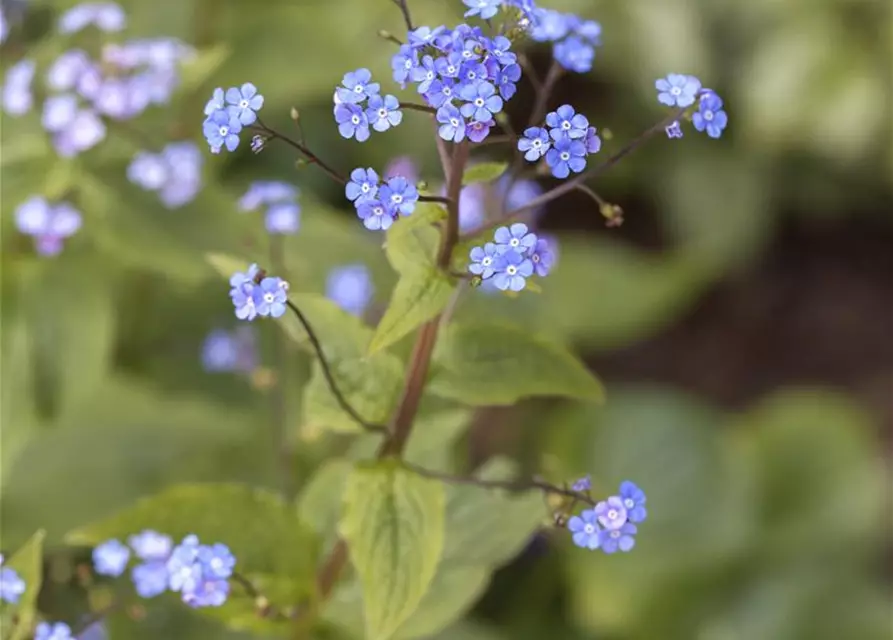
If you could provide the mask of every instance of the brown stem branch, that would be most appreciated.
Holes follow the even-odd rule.
[[[306,145],[268,127],[258,119],[256,125],[251,125],[250,129],[257,130],[283,142],[294,148],[304,155],[308,162],[318,166],[335,181],[345,185],[349,180],[325,162],[309,149]]]
[[[456,146],[452,155],[449,171],[446,176],[447,186],[447,198],[453,206],[448,207],[448,214],[437,260],[438,266],[442,269],[448,269],[451,261],[453,250],[459,239],[459,215],[458,206],[462,185],[462,179],[469,156],[469,142],[464,140]]]
[[[407,0],[393,0],[394,4],[400,9],[402,15],[406,26],[408,31],[413,31],[414,29],[413,23],[410,12],[408,7]]]
[[[399,102],[399,108],[423,112],[431,114],[435,114],[437,111],[436,109],[430,106],[416,103],[408,102]]]

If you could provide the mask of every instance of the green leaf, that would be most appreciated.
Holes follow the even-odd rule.
[[[541,492],[535,491],[512,495],[503,490],[487,489],[471,485],[449,485],[447,489],[446,524],[446,542],[443,554],[444,566],[482,566],[494,569],[504,564],[521,552],[548,515]],[[488,480],[511,480],[515,474],[514,465],[504,458],[493,458],[475,475]]]
[[[411,272],[401,277],[393,291],[389,305],[379,322],[369,347],[369,353],[375,353],[392,345],[429,320],[437,316],[448,304],[454,289],[453,282],[438,269],[432,267],[423,272]]]
[[[467,185],[484,182],[488,183],[493,181],[503,175],[508,167],[508,162],[484,162],[470,166],[465,172],[462,179],[462,184]]]
[[[104,520],[70,532],[65,539],[70,544],[94,545],[109,538],[125,539],[130,535],[148,528],[166,532],[177,541],[192,532],[206,543],[224,542],[236,557],[236,571],[250,580],[257,580],[275,588],[276,603],[293,604],[311,596],[316,558],[316,539],[303,525],[294,510],[278,496],[268,491],[237,484],[215,484],[187,484],[174,486],[154,496],[140,500],[134,505]],[[279,626],[260,619],[248,621],[247,612],[253,601],[240,590],[234,589],[234,594],[222,608],[210,614],[235,628],[274,632]]]
[[[584,400],[603,401],[603,390],[601,384],[574,355],[557,343],[514,326],[490,324],[473,325],[453,325],[445,332],[436,350],[434,360],[436,366],[429,387],[431,393],[472,405],[509,405],[524,397],[537,396],[562,396]]]
[[[388,260],[394,269],[400,274],[424,272],[435,266],[435,259],[440,235],[435,225],[446,217],[446,212],[442,205],[431,203],[423,203],[418,205],[414,213],[410,216],[398,219],[387,232],[385,248]]]
[[[354,466],[351,461],[341,458],[334,458],[327,461],[318,468],[303,489],[298,499],[297,508],[301,520],[315,531],[327,547],[334,542],[337,532],[337,526],[342,510],[342,497],[347,480]]]
[[[341,531],[349,546],[351,559],[362,583],[367,640],[388,640],[419,606],[435,575],[443,547],[445,498],[441,483],[418,476],[393,463],[388,462],[372,466],[357,467],[347,481]]]
[[[386,423],[398,401],[404,377],[404,367],[399,358],[387,352],[379,352],[363,358],[346,358],[330,360],[329,365],[338,389],[353,409],[367,422],[381,424]],[[320,363],[315,362],[312,376],[304,391],[303,416],[306,423],[344,432],[359,432],[362,428],[340,405],[331,390]]]
[[[13,569],[25,583],[26,587],[17,604],[10,606],[6,604],[7,613],[18,618],[9,640],[25,640],[29,637],[37,618],[37,600],[41,589],[43,577],[43,543],[45,536],[45,531],[37,530],[28,541],[5,562],[4,566]],[[7,624],[12,620],[4,620],[3,628],[10,628]]]

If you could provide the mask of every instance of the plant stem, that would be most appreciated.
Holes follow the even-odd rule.
[[[257,124],[250,127],[253,130],[259,131],[284,142],[299,151],[306,158],[309,163],[317,165],[334,180],[342,184],[346,184],[348,179],[313,153],[306,145],[268,127],[258,119]]]
[[[286,301],[288,307],[296,316],[307,334],[312,347],[316,355],[329,388],[342,410],[346,413],[360,426],[367,431],[380,433],[385,431],[384,426],[371,423],[362,418],[347,400],[340,390],[334,378],[320,342],[306,317],[290,299]]]
[[[453,250],[459,239],[459,215],[458,206],[462,185],[462,178],[469,155],[470,148],[467,140],[463,140],[455,148],[450,161],[449,170],[446,176],[447,186],[447,198],[450,202],[448,206],[448,214],[437,260],[438,266],[442,269],[448,269],[451,261]]]
[[[292,452],[288,442],[288,407],[285,388],[289,378],[288,372],[289,356],[291,349],[291,341],[287,339],[282,331],[277,331],[276,336],[275,361],[276,379],[271,394],[273,429],[272,437],[274,449],[273,455],[278,464],[281,491],[288,502],[293,499],[295,490],[292,469]],[[269,233],[270,259],[274,272],[287,279],[282,235]]]
[[[413,31],[414,28],[410,12],[407,4],[407,0],[393,0],[394,4],[399,8],[403,17],[406,27],[408,31]]]

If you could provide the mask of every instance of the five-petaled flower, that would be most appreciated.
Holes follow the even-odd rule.
[[[706,131],[709,137],[714,138],[719,138],[726,127],[728,122],[727,115],[723,108],[723,101],[716,93],[709,91],[700,98],[698,110],[692,116],[692,122],[696,130],[701,132]]]
[[[670,73],[666,78],[662,78],[655,81],[655,86],[658,91],[658,101],[662,104],[668,106],[682,107],[682,108],[690,106],[695,102],[698,92],[701,88],[701,81],[692,75]]]
[[[576,546],[592,550],[598,549],[602,541],[600,536],[601,532],[595,511],[590,508],[581,512],[579,516],[574,516],[570,518],[567,525],[572,534],[573,541]]]

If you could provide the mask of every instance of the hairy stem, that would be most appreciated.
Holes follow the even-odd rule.
[[[459,239],[459,215],[458,206],[462,185],[462,179],[470,150],[468,140],[463,140],[454,148],[446,178],[447,186],[448,214],[437,260],[438,266],[442,269],[448,269],[451,261],[453,250]]]
[[[252,130],[259,131],[285,143],[299,151],[306,159],[309,163],[317,165],[328,175],[334,180],[342,184],[346,184],[348,179],[313,153],[305,144],[268,127],[258,119],[257,124],[250,127]]]
[[[273,419],[273,454],[278,466],[281,490],[286,500],[291,500],[295,490],[292,471],[292,452],[288,442],[286,383],[288,379],[288,364],[290,360],[291,343],[280,330],[276,335],[277,344],[275,357],[276,379],[271,392],[271,399]],[[282,236],[270,233],[270,259],[274,272],[287,279]]]
[[[342,410],[346,413],[360,426],[364,429],[371,432],[385,432],[384,426],[371,423],[362,418],[347,400],[340,390],[334,378],[329,364],[326,358],[321,344],[307,318],[291,300],[287,300],[286,303],[288,307],[296,316],[307,334],[312,347],[316,355],[329,388]]]
[[[676,110],[635,138],[604,161],[589,170],[579,174],[574,178],[566,181],[555,188],[529,201],[523,205],[505,214],[498,219],[472,231],[467,235],[472,236],[491,230],[508,222],[515,220],[524,214],[554,200],[559,197],[576,189],[590,179],[598,176],[617,164],[620,160],[631,153],[656,134],[663,131],[672,122],[679,119],[685,111],[685,107]]]
[[[548,494],[558,495],[575,499],[595,507],[596,502],[587,493],[577,491],[549,483],[537,478],[529,480],[504,481],[488,480],[467,476],[462,476],[431,471],[404,461],[404,466],[418,474],[433,479],[441,480],[446,483],[472,485],[489,489],[501,489],[518,492],[538,490]]]

